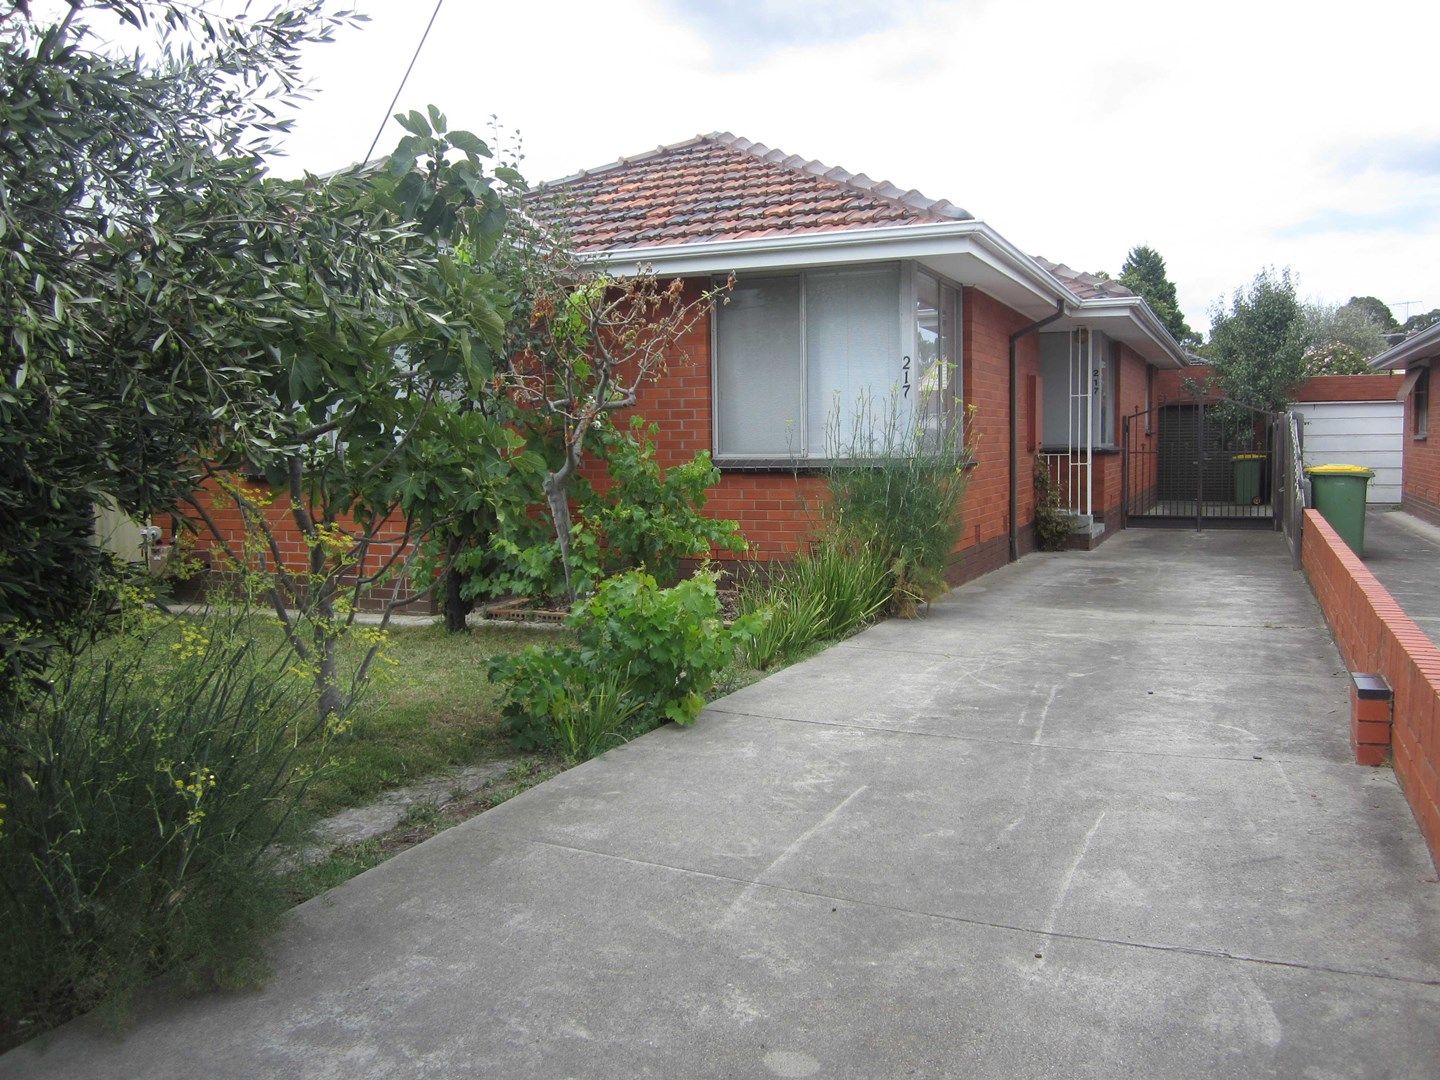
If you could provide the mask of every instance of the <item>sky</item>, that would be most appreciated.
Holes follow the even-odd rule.
[[[523,173],[534,183],[716,129],[960,204],[1024,249],[1082,270],[1117,272],[1130,246],[1147,243],[1164,255],[1190,325],[1204,329],[1212,306],[1267,266],[1291,268],[1305,297],[1339,303],[1358,293],[1376,295],[1403,317],[1440,306],[1440,93],[1428,47],[1440,30],[1440,3],[1285,3],[1272,0],[1084,4],[1005,0],[754,0],[734,4],[681,0],[611,0],[592,2],[445,0],[398,108],[441,107],[452,126],[485,132],[492,114],[524,139]],[[348,0],[372,21],[306,56],[314,96],[297,119],[280,173],[332,170],[364,155],[432,10],[431,0]],[[402,134],[392,122],[379,141],[382,152]]]

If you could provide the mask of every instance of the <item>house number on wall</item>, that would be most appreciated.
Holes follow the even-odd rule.
[[[910,381],[911,358],[908,355],[902,358],[902,399],[907,398],[911,386]]]

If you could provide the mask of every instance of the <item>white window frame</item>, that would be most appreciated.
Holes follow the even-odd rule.
[[[825,463],[826,455],[809,452],[809,384],[806,279],[811,272],[862,271],[898,264],[891,262],[876,263],[816,265],[792,271],[761,271],[752,275],[760,279],[799,277],[801,402],[795,427],[797,446],[788,455],[725,453],[721,446],[722,412],[727,405],[721,398],[719,385],[721,361],[719,339],[720,307],[716,308],[710,320],[711,453],[716,465],[768,467],[804,463]],[[914,381],[918,339],[915,314],[917,261],[904,259],[898,263],[899,283],[896,308],[897,356],[902,377],[908,372],[915,404],[919,404],[918,387]],[[963,422],[964,320],[964,293],[961,285],[926,266],[919,270],[941,283],[942,305],[946,289],[953,290],[955,358],[945,401],[954,422]]]
[[[1432,391],[1432,369],[1429,365],[1414,369],[1419,373],[1410,392],[1410,400],[1412,409],[1411,438],[1415,441],[1427,441],[1429,433],[1429,416]]]
[[[951,360],[953,367],[946,373],[942,404],[944,412],[951,424],[961,425],[964,421],[963,373],[964,369],[964,296],[963,287],[928,267],[912,265],[908,283],[902,276],[902,310],[909,312],[911,375],[919,375],[913,360],[919,352],[918,323],[915,314],[919,294],[918,279],[922,274],[937,282],[939,313],[942,341],[948,297],[953,320],[953,344],[955,355]],[[915,406],[920,406],[919,388],[917,379]]]

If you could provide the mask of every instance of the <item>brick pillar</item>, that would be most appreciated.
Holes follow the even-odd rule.
[[[1357,763],[1375,767],[1384,764],[1391,745],[1393,691],[1383,675],[1351,672],[1351,744]]]

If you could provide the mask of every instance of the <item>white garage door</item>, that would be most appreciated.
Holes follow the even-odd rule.
[[[1367,466],[1377,473],[1368,486],[1368,501],[1372,503],[1396,503],[1400,501],[1404,419],[1402,402],[1341,402],[1297,403],[1291,408],[1305,417],[1304,457],[1306,466],[1341,463]]]

